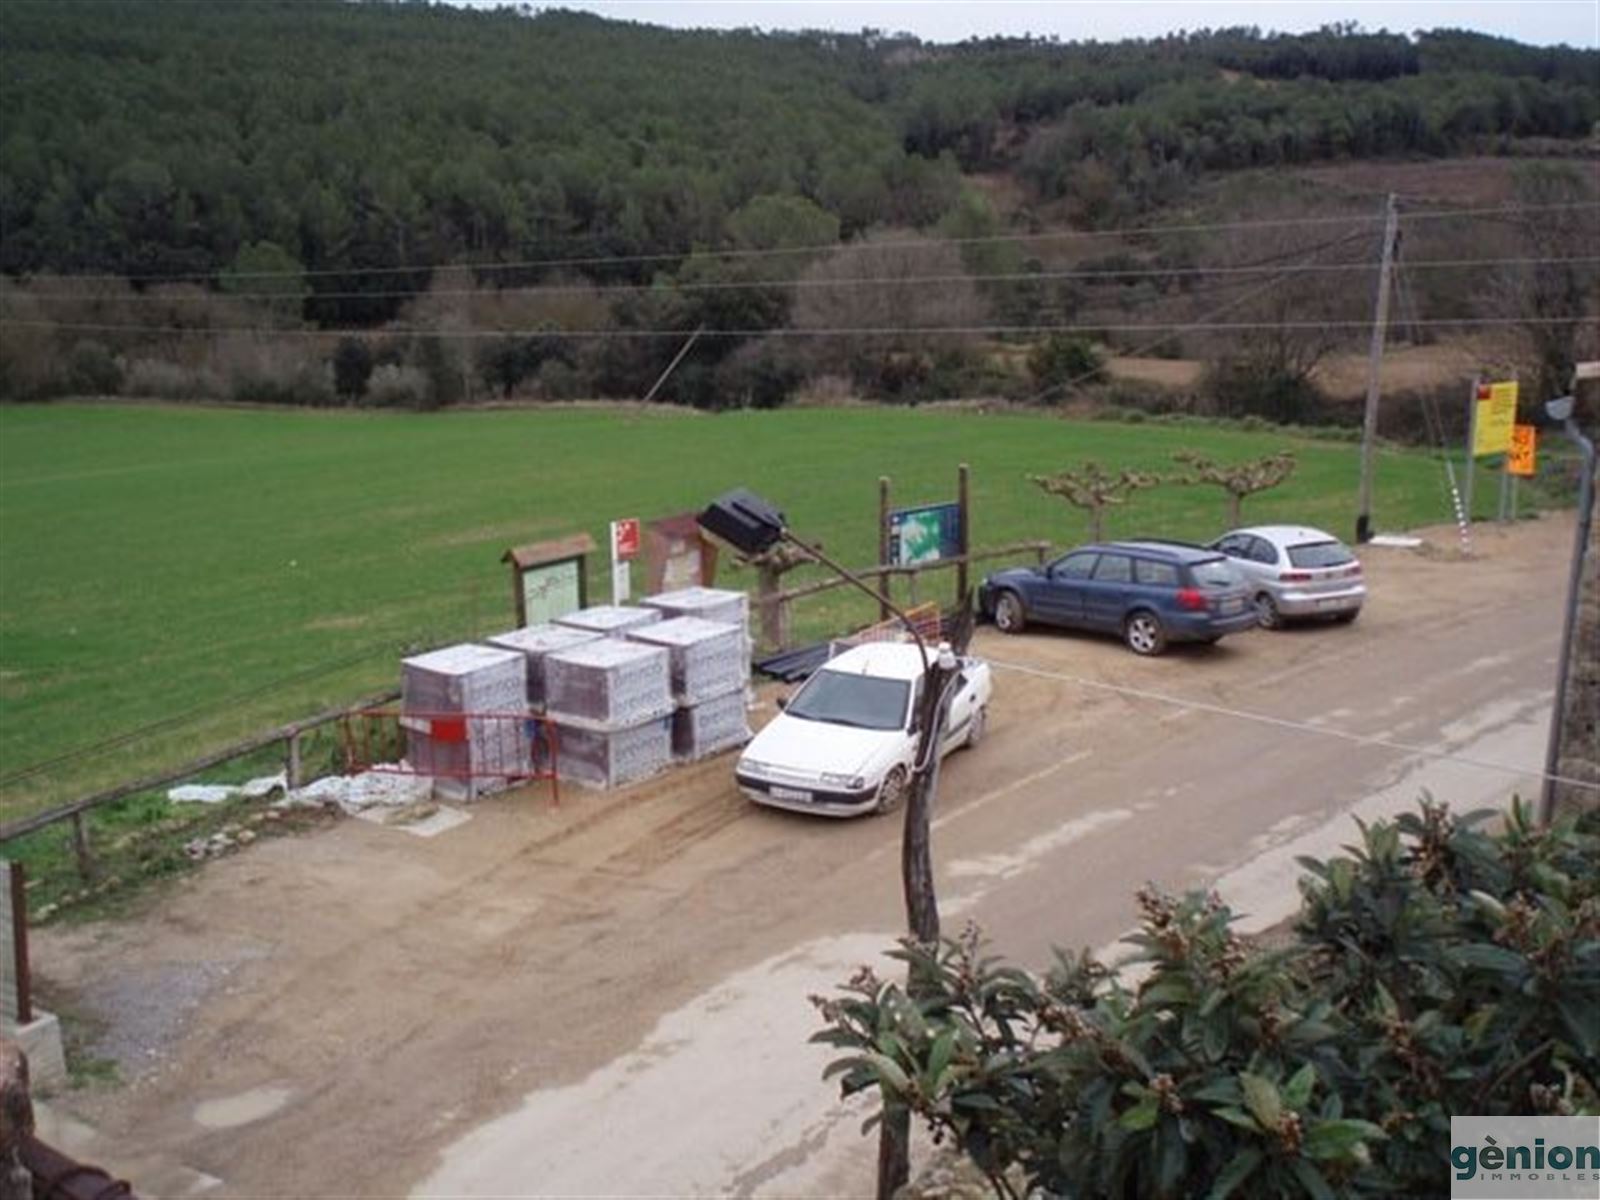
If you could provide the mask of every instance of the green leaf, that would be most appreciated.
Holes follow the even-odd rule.
[[[1296,1178],[1314,1200],[1339,1200],[1319,1170],[1308,1160],[1301,1158],[1293,1161],[1292,1169]]]
[[[1304,1154],[1309,1158],[1321,1161],[1351,1158],[1354,1150],[1368,1140],[1382,1140],[1386,1136],[1378,1126],[1366,1121],[1348,1119],[1322,1121],[1312,1125],[1306,1134],[1303,1145]]]
[[[1505,974],[1515,974],[1525,970],[1525,961],[1521,955],[1501,947],[1486,943],[1470,943],[1454,947],[1446,951],[1448,957],[1458,965],[1492,970]]]
[[[1255,1147],[1246,1147],[1234,1156],[1227,1166],[1219,1173],[1211,1189],[1207,1194],[1206,1200],[1226,1200],[1256,1169],[1263,1157],[1262,1151]]]
[[[1308,1103],[1316,1077],[1315,1068],[1309,1063],[1305,1063],[1285,1085],[1283,1096],[1285,1104],[1292,1109],[1301,1109]]]
[[[1152,1094],[1147,1096],[1136,1105],[1125,1112],[1118,1119],[1118,1126],[1130,1131],[1141,1131],[1151,1128],[1159,1117],[1159,1099]]]
[[[905,1093],[908,1089],[909,1080],[903,1069],[893,1060],[881,1054],[868,1054],[863,1057],[864,1061],[874,1069],[885,1086],[896,1093]]]
[[[953,1056],[957,1033],[954,1028],[947,1029],[938,1036],[929,1054],[927,1073],[931,1084],[936,1088],[940,1079]]]
[[[1249,1131],[1258,1133],[1262,1132],[1262,1128],[1254,1118],[1242,1110],[1232,1106],[1223,1106],[1213,1110],[1214,1115],[1239,1127]]]
[[[1245,1106],[1263,1128],[1272,1129],[1277,1128],[1282,1116],[1282,1102],[1276,1085],[1264,1077],[1248,1072],[1241,1072],[1238,1076],[1243,1094]]]

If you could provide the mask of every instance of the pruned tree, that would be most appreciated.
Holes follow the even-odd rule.
[[[1048,494],[1056,496],[1088,513],[1091,538],[1097,541],[1103,537],[1103,514],[1108,507],[1125,503],[1132,492],[1155,486],[1163,481],[1160,476],[1127,468],[1113,475],[1095,461],[1086,461],[1081,466],[1049,476],[1027,476],[1029,480]]]
[[[1230,526],[1240,525],[1242,502],[1246,497],[1279,486],[1291,476],[1298,465],[1293,450],[1287,450],[1239,463],[1219,463],[1198,451],[1176,451],[1172,456],[1175,461],[1190,468],[1189,474],[1175,477],[1173,481],[1185,484],[1213,484],[1224,489],[1228,497],[1227,521]]]

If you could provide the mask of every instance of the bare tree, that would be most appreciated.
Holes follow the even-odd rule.
[[[1593,255],[1596,232],[1594,208],[1581,206],[1596,199],[1595,173],[1566,164],[1530,163],[1518,168],[1513,180],[1515,200],[1522,210],[1507,217],[1508,255],[1524,259],[1502,267],[1483,290],[1485,315],[1515,320],[1517,334],[1511,355],[1520,363],[1522,378],[1532,383],[1527,402],[1534,406],[1570,391],[1574,362],[1600,352],[1595,326],[1600,316],[1600,270],[1582,258]]]
[[[970,331],[985,321],[986,309],[965,268],[958,248],[894,233],[851,243],[812,265],[799,279],[791,324],[798,330],[837,331],[804,340],[814,373],[846,374],[860,382],[877,382],[888,391],[898,390],[897,383],[925,376],[939,356],[969,348],[978,336]]]
[[[1195,451],[1177,451],[1172,456],[1174,460],[1190,468],[1190,472],[1172,481],[1187,484],[1209,483],[1223,488],[1227,494],[1227,523],[1231,526],[1240,525],[1242,501],[1249,496],[1279,486],[1292,475],[1298,464],[1292,451],[1286,450],[1260,458],[1239,463],[1221,464]]]
[[[1225,311],[1222,321],[1251,327],[1207,337],[1207,387],[1219,412],[1228,415],[1254,414],[1281,421],[1304,420],[1315,397],[1314,375],[1327,355],[1351,342],[1352,335],[1341,323],[1364,318],[1369,312],[1374,276],[1363,270],[1324,270],[1316,268],[1370,260],[1377,271],[1379,234],[1367,238],[1362,231],[1308,235],[1303,224],[1253,224],[1251,229],[1233,231],[1219,240],[1207,257],[1235,266],[1258,266],[1262,269],[1225,282],[1214,295],[1206,295],[1205,306]],[[1264,223],[1280,212],[1285,218],[1304,216],[1304,205],[1260,211]]]
[[[1068,503],[1087,512],[1092,540],[1099,541],[1103,536],[1103,515],[1106,508],[1125,503],[1129,495],[1135,491],[1155,486],[1163,481],[1156,475],[1126,468],[1113,476],[1095,461],[1087,461],[1080,466],[1051,476],[1028,476],[1029,480],[1048,494],[1060,497]]]

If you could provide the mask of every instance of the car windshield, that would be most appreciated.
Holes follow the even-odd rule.
[[[1226,588],[1236,586],[1241,580],[1235,569],[1225,558],[1219,557],[1199,561],[1191,564],[1191,571],[1196,581],[1200,586],[1210,588]]]
[[[1336,540],[1300,544],[1288,547],[1288,554],[1291,564],[1300,568],[1323,568],[1345,565],[1354,561],[1353,553],[1343,544]]]
[[[807,719],[868,729],[889,730],[904,728],[909,685],[908,681],[853,674],[839,671],[819,670],[786,708],[787,715]]]

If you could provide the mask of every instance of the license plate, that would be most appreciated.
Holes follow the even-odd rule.
[[[770,790],[770,794],[774,799],[796,801],[810,801],[813,797],[809,791],[773,786]]]
[[[1237,613],[1242,611],[1244,606],[1244,602],[1242,598],[1235,598],[1223,600],[1220,607],[1220,611],[1225,614]]]
[[[1329,609],[1342,607],[1344,602],[1338,599],[1324,599],[1317,601],[1317,607],[1321,609]]]

